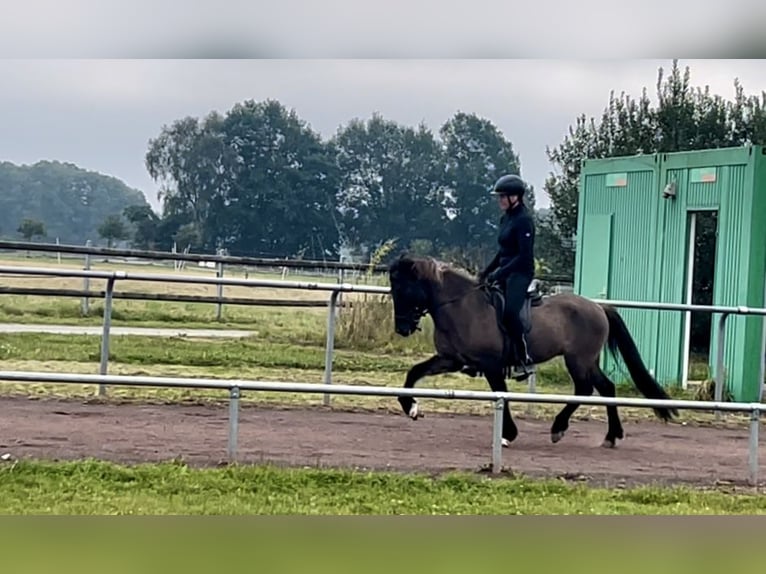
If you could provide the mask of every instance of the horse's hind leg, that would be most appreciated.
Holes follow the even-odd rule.
[[[593,392],[593,384],[589,366],[583,365],[577,358],[570,356],[565,356],[565,363],[574,383],[574,394],[580,396],[590,396]],[[562,409],[555,418],[551,430],[551,441],[555,443],[559,442],[564,435],[569,426],[569,422],[571,415],[579,408],[579,403],[568,403]]]
[[[616,439],[624,439],[624,433],[618,413],[617,407],[613,405],[607,405],[606,409],[608,420],[608,431],[602,446],[612,448],[616,445]],[[598,393],[604,397],[616,397],[616,392],[615,385],[596,364],[592,378],[593,384]]]
[[[518,436],[518,430],[510,412],[508,401],[504,401],[502,437],[502,446],[508,446]],[[502,371],[494,371],[484,374],[493,392],[508,392],[506,381]]]
[[[447,373],[456,371],[462,367],[462,363],[452,358],[439,355],[435,355],[425,361],[418,363],[411,367],[407,373],[403,388],[413,388],[418,381],[424,377]],[[399,396],[398,400],[405,414],[415,420],[420,416],[417,401],[414,397],[408,396]]]

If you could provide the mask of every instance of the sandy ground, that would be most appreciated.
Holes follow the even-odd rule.
[[[402,414],[379,412],[348,412],[326,409],[283,409],[247,406],[241,408],[238,441],[238,462],[306,466],[359,468],[436,473],[455,470],[477,472],[491,463],[491,416],[425,414],[425,418],[413,422]],[[194,466],[213,466],[226,461],[228,414],[227,405],[109,404],[71,400],[8,397],[0,398],[0,455],[9,454],[11,459],[28,458],[70,460],[92,456],[124,464],[180,458]],[[605,422],[574,420],[562,442],[553,445],[549,438],[550,421],[515,416],[520,435],[510,448],[503,449],[503,464],[512,472],[535,477],[562,478],[612,486],[656,483],[697,485],[744,484],[748,475],[748,429],[727,429],[648,422],[623,421],[626,437],[614,450],[599,447],[607,428]],[[760,479],[766,479],[766,457],[761,456]],[[761,432],[761,450],[765,441]]]

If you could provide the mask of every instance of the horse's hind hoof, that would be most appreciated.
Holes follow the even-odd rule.
[[[565,431],[560,431],[558,432],[552,432],[551,435],[551,440],[553,444],[557,443],[564,437],[565,433]]]
[[[606,438],[600,445],[604,448],[615,448],[616,446],[616,440],[614,439],[610,439]]]
[[[409,411],[408,415],[411,419],[416,420],[419,418],[422,418],[423,415],[419,412],[419,409],[417,401],[413,401],[412,405]]]

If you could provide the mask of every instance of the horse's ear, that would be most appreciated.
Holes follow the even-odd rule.
[[[392,264],[394,266],[398,268],[410,266],[411,267],[414,262],[406,250],[402,250]]]
[[[389,274],[395,275],[399,272],[406,263],[405,259],[406,253],[402,251],[399,256],[392,261],[389,266]]]

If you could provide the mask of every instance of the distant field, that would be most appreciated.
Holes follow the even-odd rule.
[[[294,308],[235,305],[224,305],[221,322],[216,320],[216,304],[198,303],[139,301],[115,299],[113,303],[113,320],[116,325],[166,326],[182,324],[186,327],[203,326],[207,328],[257,326],[270,321],[284,321],[285,316],[299,313],[319,328],[323,328],[327,313],[324,308]],[[0,297],[0,323],[100,324],[103,306],[101,299],[91,299],[89,316],[82,317],[81,298],[14,295]],[[224,286],[223,297],[276,300],[329,301],[330,292],[259,287]],[[215,285],[188,284],[126,280],[117,282],[115,290],[119,292],[174,294],[215,297],[218,293]],[[93,262],[91,270],[215,277],[215,270],[190,265],[181,271],[175,271],[171,265]],[[338,274],[310,275],[289,270],[284,277],[277,271],[248,271],[226,268],[224,277],[274,280],[282,279],[307,282],[338,283]],[[83,278],[29,277],[2,275],[0,285],[7,286],[70,289],[84,289]],[[54,257],[17,257],[0,259],[0,265],[82,269],[82,260],[63,259],[60,265]],[[346,275],[343,282],[386,286],[385,277],[350,276]],[[98,291],[105,289],[106,281],[90,279],[89,290]],[[347,293],[342,296],[343,301],[365,300],[365,294]]]

